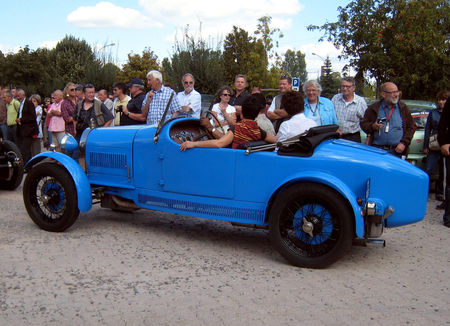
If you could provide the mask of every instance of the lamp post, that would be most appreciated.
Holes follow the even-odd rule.
[[[320,76],[322,77],[324,74],[324,70],[325,66],[323,64],[321,67],[321,71]],[[324,62],[326,61],[323,57],[315,53],[311,53],[311,54],[316,56],[320,58]]]
[[[98,51],[99,52],[100,52],[107,47],[113,46],[117,45],[115,43],[112,43],[105,45],[101,47]]]
[[[100,58],[100,59],[104,66],[107,62],[112,62],[112,56],[110,51],[107,55],[104,50],[104,49],[108,47],[111,47],[117,45],[114,43],[109,43],[111,44],[106,44],[97,50],[97,55],[102,58]]]

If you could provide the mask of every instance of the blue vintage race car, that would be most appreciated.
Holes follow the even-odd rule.
[[[428,193],[428,176],[418,168],[382,150],[337,138],[336,126],[313,128],[306,134],[280,144],[277,152],[270,146],[250,145],[247,149],[215,148],[195,148],[184,152],[179,149],[181,141],[207,138],[197,118],[181,118],[167,121],[156,126],[143,125],[88,129],[84,132],[79,144],[69,136],[65,136],[62,147],[69,152],[79,145],[80,164],[65,154],[56,152],[41,153],[30,160],[26,166],[28,172],[23,188],[25,206],[32,220],[44,230],[57,232],[64,231],[74,223],[80,212],[88,212],[94,200],[103,206],[115,210],[135,210],[141,208],[233,222],[242,225],[267,227],[273,247],[293,265],[312,268],[323,268],[334,262],[350,249],[353,239],[365,240],[380,237],[384,227],[395,227],[420,221],[425,216]]]

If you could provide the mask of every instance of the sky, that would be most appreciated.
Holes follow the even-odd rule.
[[[337,21],[338,6],[344,7],[351,1],[329,0],[234,0],[223,1],[201,0],[111,0],[107,1],[89,0],[66,1],[54,0],[14,0],[4,6],[0,27],[2,31],[0,39],[0,50],[4,53],[15,52],[28,45],[32,50],[43,47],[52,48],[68,34],[84,40],[99,51],[110,55],[115,63],[120,65],[126,63],[128,53],[141,54],[145,48],[150,48],[158,57],[158,61],[171,56],[175,39],[181,40],[185,28],[188,24],[190,32],[195,35],[200,35],[214,46],[223,41],[234,25],[243,28],[251,34],[255,31],[258,18],[267,15],[272,17],[272,26],[280,29],[285,36],[279,39],[278,53],[283,55],[286,50],[299,50],[306,55],[307,70],[310,78],[317,78],[324,59],[329,55],[334,71],[340,71],[347,62],[338,60],[339,51],[329,42],[317,42],[324,33],[307,31],[307,26],[311,24],[317,25]]]

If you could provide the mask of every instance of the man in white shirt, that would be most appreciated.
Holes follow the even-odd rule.
[[[282,97],[281,102],[281,106],[291,117],[290,119],[281,123],[277,136],[279,141],[283,141],[298,135],[308,130],[313,127],[317,126],[317,123],[313,120],[306,117],[304,113],[304,101],[302,95],[298,92],[291,92],[293,91],[285,93]]]
[[[195,79],[193,75],[189,73],[187,73],[182,77],[181,81],[185,91],[182,91],[177,94],[177,98],[181,106],[181,110],[177,112],[180,114],[186,114],[196,118],[200,118],[201,106],[201,94],[194,89],[195,83]]]

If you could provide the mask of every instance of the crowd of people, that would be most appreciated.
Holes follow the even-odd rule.
[[[298,135],[315,126],[335,124],[339,126],[338,132],[342,138],[361,143],[361,129],[367,134],[366,144],[386,150],[401,158],[405,158],[416,128],[410,110],[400,99],[401,93],[395,83],[387,82],[381,86],[381,99],[368,106],[364,98],[355,93],[356,87],[354,77],[344,77],[341,81],[341,92],[329,99],[321,96],[322,86],[315,80],[310,80],[303,84],[303,92],[292,92],[292,78],[283,75],[279,81],[279,94],[274,97],[262,95],[259,87],[254,87],[249,94],[247,90],[247,78],[243,75],[236,75],[234,82],[234,90],[228,86],[221,87],[215,95],[210,111],[210,117],[201,117],[201,95],[195,88],[195,77],[188,72],[180,79],[184,90],[178,93],[163,83],[162,73],[154,69],[146,74],[146,80],[149,91],[145,92],[144,82],[136,77],[127,84],[118,82],[113,85],[113,95],[102,89],[96,92],[94,84],[83,84],[67,83],[63,90],[55,90],[49,98],[42,99],[40,95],[34,94],[27,97],[23,88],[0,89],[0,136],[17,144],[25,161],[51,145],[59,152],[61,139],[67,132],[79,140],[85,128],[158,123],[166,112],[166,118],[185,116],[200,118],[201,124],[213,138],[206,141],[186,141],[179,146],[181,150],[197,147],[228,147],[237,148],[246,142],[262,140],[269,143],[281,142]],[[450,207],[448,196],[450,189],[450,159],[443,159],[449,155],[450,138],[447,124],[450,119],[444,119],[450,93],[442,90],[437,96],[437,108],[430,112],[425,130],[424,152],[428,155],[426,171],[430,176],[438,163],[441,171],[436,188],[436,199],[445,201],[438,208],[446,209],[444,224],[450,228]],[[444,186],[444,168],[448,170],[445,191]],[[437,138],[439,146],[432,146]],[[76,151],[72,158],[78,159]]]

